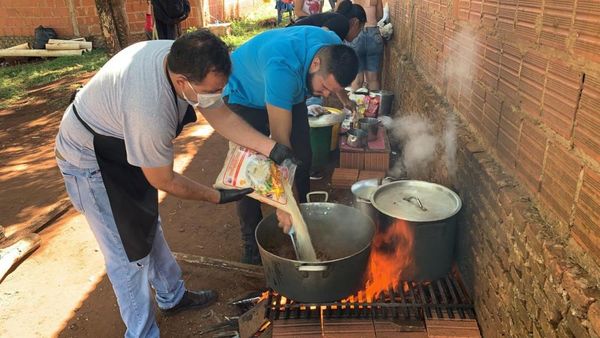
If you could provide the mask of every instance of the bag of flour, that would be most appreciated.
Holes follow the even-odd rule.
[[[308,230],[292,192],[292,183],[295,172],[296,165],[287,159],[282,165],[277,165],[265,156],[255,151],[229,142],[229,150],[224,165],[214,185],[215,188],[232,189],[254,188],[254,192],[247,196],[285,211],[291,215],[295,234],[297,255],[299,260],[312,262],[317,261],[316,254]]]
[[[284,180],[288,181],[291,187],[296,167],[296,165],[289,161],[283,165],[277,165],[265,156],[251,149],[240,146],[230,142],[229,145],[229,151],[222,169],[214,185],[215,188],[230,189],[254,188],[254,192],[247,195],[262,202],[284,210],[289,213],[288,206],[289,200],[286,195],[285,190]]]

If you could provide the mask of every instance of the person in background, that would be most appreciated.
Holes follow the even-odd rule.
[[[293,0],[276,0],[276,3],[275,8],[277,11],[277,25],[280,25],[282,21],[283,17],[283,13],[287,12],[289,16],[289,19],[290,23],[293,22],[294,7]]]
[[[186,289],[180,268],[174,258],[164,237],[158,210],[158,189],[180,198],[220,204],[238,200],[253,190],[217,190],[199,183],[174,171],[174,140],[186,124],[196,121],[195,107],[200,109],[205,119],[224,137],[269,156],[276,164],[293,157],[291,150],[256,131],[225,106],[220,94],[232,70],[227,45],[206,29],[183,35],[179,40],[155,40],[136,43],[121,51],[108,61],[76,95],[73,102],[67,108],[60,125],[55,148],[56,160],[64,180],[67,193],[75,209],[83,214],[97,241],[104,258],[106,270],[116,296],[122,320],[126,326],[125,337],[159,337],[159,331],[154,315],[153,295],[162,314],[171,315],[180,311],[208,306],[218,298],[213,290],[191,291]]]
[[[381,88],[380,81],[380,74],[384,45],[383,39],[377,26],[377,22],[383,17],[383,5],[382,0],[354,0],[355,4],[362,5],[366,14],[366,21],[362,30],[356,39],[348,44],[357,52],[360,64],[359,69],[359,73],[352,85],[352,89],[355,90],[365,85],[370,90],[378,90]]]
[[[323,0],[294,0],[294,13],[297,20],[310,15],[314,14],[321,13],[323,4]]]
[[[233,72],[223,92],[224,98],[231,110],[243,117],[253,127],[274,140],[293,149],[294,153],[301,162],[296,169],[294,183],[299,203],[304,203],[310,188],[309,172],[312,158],[306,100],[309,94],[326,97],[333,93],[343,92],[343,88],[351,83],[358,71],[358,61],[355,52],[349,47],[342,44],[342,40],[333,32],[316,27],[300,26],[272,30],[261,33],[239,47],[232,54]],[[260,265],[260,256],[255,237],[255,230],[262,217],[260,202],[244,196],[238,203],[237,208],[244,247],[241,262]],[[291,221],[288,214],[277,210],[279,222],[287,233],[291,225]]]
[[[152,5],[150,0],[147,0],[147,9],[145,17],[145,23],[144,30],[147,40],[153,40],[154,38],[153,34],[154,30],[153,18],[152,13]]]
[[[349,0],[343,0],[338,5],[338,7],[335,12],[319,13],[315,14],[296,20],[297,21],[289,26],[311,26],[324,27],[334,32],[343,40],[350,42],[354,40],[361,31],[366,21],[366,14],[363,8],[359,5],[354,4]]]
[[[191,11],[189,0],[152,0],[153,10],[158,39],[167,39],[171,40],[175,39],[181,35],[181,30],[180,23],[186,19]]]

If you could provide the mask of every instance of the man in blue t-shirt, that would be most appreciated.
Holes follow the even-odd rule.
[[[253,38],[232,53],[233,72],[222,94],[230,109],[242,117],[256,129],[266,135],[270,135],[274,140],[292,148],[296,156],[301,162],[297,169],[294,181],[299,203],[305,202],[310,187],[309,174],[312,156],[309,135],[309,128],[305,100],[308,95],[327,96],[334,93],[343,98],[343,88],[349,85],[357,74],[358,60],[354,51],[349,47],[341,44],[341,39],[333,32],[318,27],[302,26],[267,31]],[[259,202],[246,197],[238,202],[238,215],[240,219],[244,244],[243,263],[260,264],[260,258],[255,238],[254,231],[262,216]],[[291,221],[288,215],[278,210],[279,223],[287,233],[291,225]]]

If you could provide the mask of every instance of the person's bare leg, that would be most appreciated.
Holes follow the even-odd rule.
[[[358,72],[358,73],[354,81],[352,82],[351,87],[353,91],[355,91],[360,88],[361,88],[365,80],[365,77],[364,72]]]
[[[368,84],[368,89],[371,91],[376,90],[380,90],[381,88],[378,72],[366,72],[366,80]]]

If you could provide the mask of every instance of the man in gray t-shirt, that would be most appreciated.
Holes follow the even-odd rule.
[[[163,235],[158,214],[158,189],[181,198],[220,203],[235,202],[253,190],[217,190],[199,183],[173,171],[173,141],[186,123],[196,120],[194,108],[198,108],[216,131],[232,141],[267,155],[278,164],[293,157],[291,150],[256,131],[225,106],[220,96],[231,72],[231,63],[226,45],[206,29],[181,36],[177,41],[162,40],[136,43],[111,58],[79,92],[64,114],[56,140],[57,163],[63,175],[67,192],[75,208],[84,214],[104,256],[107,273],[116,295],[122,318],[127,327],[125,337],[157,337],[159,333],[153,312],[150,285],[155,291],[155,298],[161,311],[168,315],[187,309],[203,307],[213,303],[218,296],[212,290],[188,291],[183,284],[180,269],[173,257]]]

